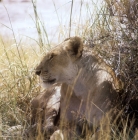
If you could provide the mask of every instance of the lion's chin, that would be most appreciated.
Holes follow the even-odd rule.
[[[50,84],[42,82],[41,84],[41,88],[42,86],[45,90],[46,89],[52,86],[52,84]]]

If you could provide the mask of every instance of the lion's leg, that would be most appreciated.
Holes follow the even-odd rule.
[[[73,132],[71,128],[67,128],[69,129],[63,129],[61,130],[59,129],[52,134],[50,138],[50,140],[80,140],[80,136],[78,135],[74,132]]]
[[[52,135],[50,138],[50,140],[64,140],[64,136],[61,130],[56,130]]]
[[[36,136],[39,132],[43,135],[47,137],[51,137],[49,136],[54,133],[55,129],[56,131],[57,129],[56,125],[57,126],[59,120],[60,98],[60,86],[56,87],[57,86],[53,86],[53,87],[48,89],[42,93],[40,94],[32,100],[31,105],[31,117],[29,121],[31,120],[31,126],[25,130],[24,135],[27,135],[29,138],[29,135],[33,135]]]

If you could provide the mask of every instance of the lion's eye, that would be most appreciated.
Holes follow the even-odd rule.
[[[41,72],[40,70],[36,70],[35,74],[40,76]]]

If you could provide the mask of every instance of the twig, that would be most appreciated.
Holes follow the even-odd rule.
[[[37,12],[36,4],[36,0],[32,0],[33,7],[35,16],[36,24],[37,31],[39,38],[40,51],[42,51],[43,46],[44,46],[42,38],[42,33],[41,32],[39,20]]]
[[[70,17],[69,30],[69,38],[71,33],[71,28],[72,16],[73,4],[73,0],[72,0],[71,5],[71,10]]]

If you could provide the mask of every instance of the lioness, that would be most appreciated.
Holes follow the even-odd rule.
[[[87,129],[92,129],[92,127],[98,127],[100,121],[103,117],[107,113],[114,107],[114,103],[117,99],[118,95],[117,93],[121,88],[121,83],[117,78],[115,74],[111,68],[104,62],[94,54],[92,50],[84,45],[80,37],[72,37],[67,39],[56,47],[46,54],[40,63],[36,68],[36,74],[40,76],[41,82],[44,87],[50,86],[54,84],[62,84],[61,89],[60,117],[61,126],[65,128],[71,128],[70,130],[74,132],[74,129],[78,136],[85,134],[82,132],[84,127],[82,126],[87,123]],[[67,139],[71,139],[71,135],[69,135]],[[75,127],[73,127],[75,123]]]

